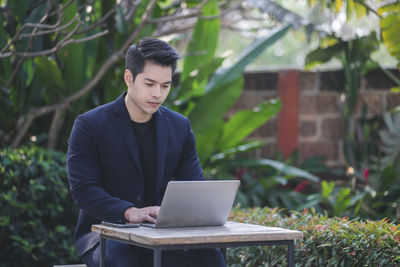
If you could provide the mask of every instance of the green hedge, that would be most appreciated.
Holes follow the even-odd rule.
[[[283,216],[277,209],[263,208],[256,208],[245,210],[234,208],[230,220],[242,222],[300,230],[304,233],[304,239],[295,241],[295,260],[296,266],[400,266],[400,226],[384,220],[378,221],[369,221],[351,220],[347,218],[328,218],[311,210],[306,210],[300,213],[292,212],[290,216]],[[257,247],[238,248],[228,249],[227,253],[229,266],[283,266],[287,264],[285,246],[268,246],[263,248]]]
[[[6,148],[0,150],[0,211],[0,266],[52,266],[56,264],[79,261],[73,243],[73,233],[77,216],[77,211],[69,194],[65,164],[65,154],[34,147],[26,147],[18,149],[10,149]]]

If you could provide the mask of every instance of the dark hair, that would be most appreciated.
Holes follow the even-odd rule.
[[[150,38],[145,38],[138,41],[137,45],[131,45],[128,49],[126,53],[126,64],[125,68],[131,71],[134,81],[137,75],[142,72],[146,61],[152,61],[160,65],[165,66],[171,66],[173,74],[175,72],[177,64],[177,60],[180,58],[175,49],[168,43],[164,41],[158,39]]]

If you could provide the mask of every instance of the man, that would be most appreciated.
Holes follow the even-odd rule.
[[[126,54],[126,69],[124,75],[127,91],[114,101],[89,111],[77,117],[70,136],[67,157],[67,165],[71,194],[80,210],[75,236],[77,250],[84,262],[90,267],[99,265],[100,248],[99,244],[100,236],[91,232],[91,224],[98,224],[102,221],[122,221],[134,223],[147,222],[155,222],[159,211],[159,207],[168,182],[173,179],[197,180],[204,178],[196,151],[194,136],[187,118],[162,106],[161,105],[169,94],[172,78],[179,56],[169,44],[161,40],[148,38],[139,41],[137,45],[131,45]],[[213,249],[186,250],[165,251],[162,256],[163,266],[224,266],[224,260],[219,250]],[[152,251],[115,241],[107,240],[107,250],[106,254],[108,266],[152,266]]]

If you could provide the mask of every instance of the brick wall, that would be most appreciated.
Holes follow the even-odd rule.
[[[280,97],[283,105],[280,114],[252,134],[251,138],[267,141],[267,146],[255,152],[257,157],[275,157],[278,151],[287,156],[297,148],[300,162],[311,156],[325,156],[327,166],[343,166],[342,150],[344,126],[341,111],[343,96],[341,96],[338,89],[343,83],[343,77],[340,71],[308,72],[293,70],[288,71],[270,72],[249,72],[245,74],[245,89],[236,104],[230,110],[229,114],[241,109],[252,108],[263,100]],[[381,71],[372,71],[361,80],[361,87],[356,109],[356,117],[360,117],[363,102],[367,105],[367,117],[372,117],[400,104],[400,94],[391,93],[390,88],[396,85]],[[391,70],[396,76],[400,77],[399,71]]]

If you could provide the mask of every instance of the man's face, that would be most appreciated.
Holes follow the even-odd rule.
[[[146,61],[142,72],[137,75],[135,80],[133,81],[132,75],[130,71],[126,69],[124,77],[128,90],[125,100],[131,119],[137,122],[145,122],[151,119],[152,116],[158,109],[168,96],[170,90],[172,73],[172,68],[169,66],[162,66],[150,61]]]

